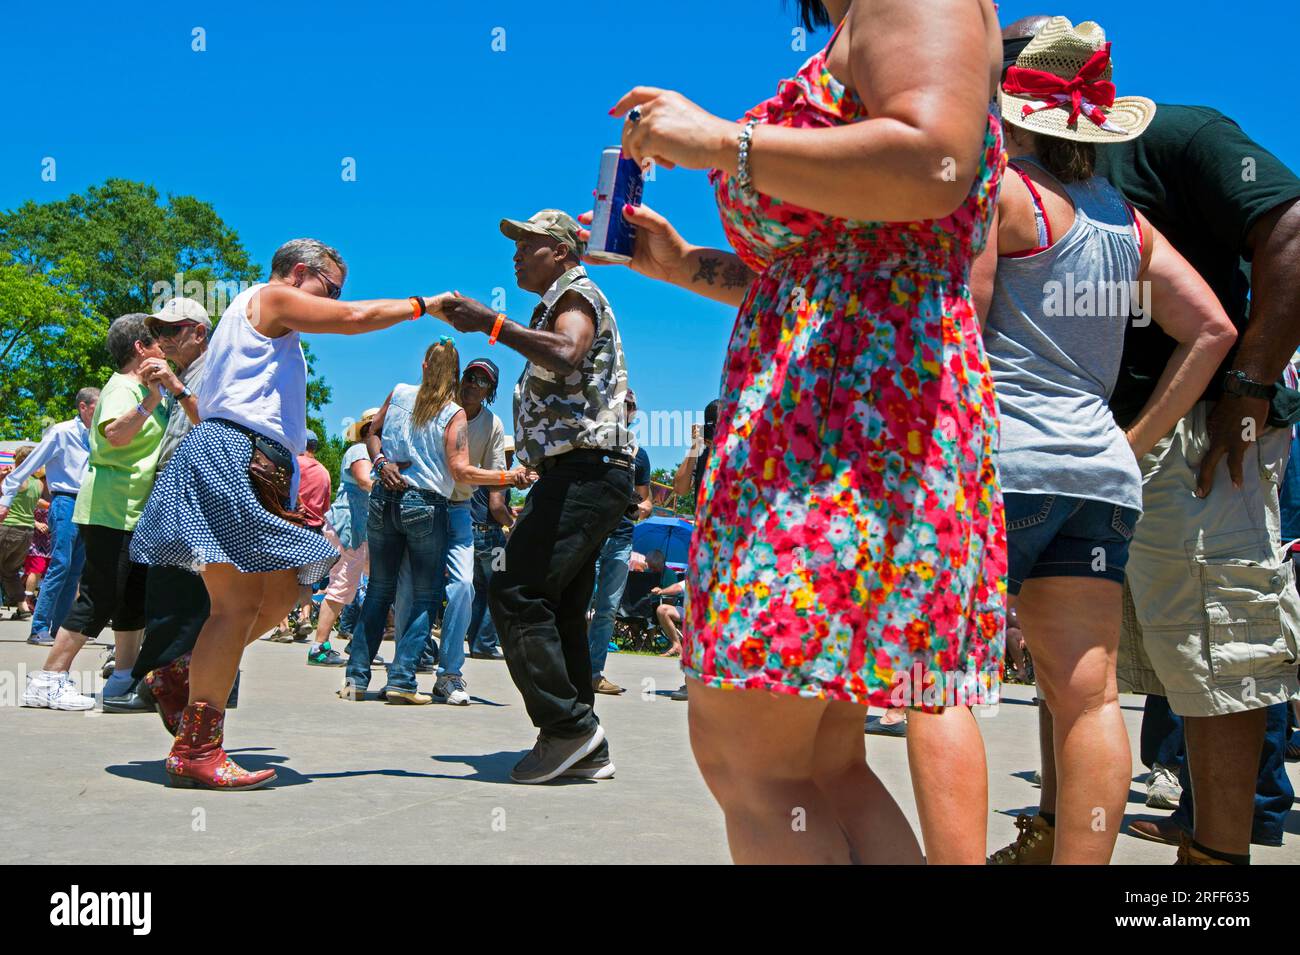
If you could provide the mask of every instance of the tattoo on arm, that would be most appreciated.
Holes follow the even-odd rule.
[[[721,260],[718,258],[710,256],[702,256],[699,260],[699,268],[697,272],[693,277],[692,281],[697,282],[702,280],[707,282],[711,285],[715,284],[716,273]]]
[[[753,278],[752,273],[743,265],[738,262],[730,262],[723,268],[723,278],[724,286],[728,288],[742,288],[747,286]]]
[[[458,451],[467,449],[467,429],[463,426],[457,427],[455,438],[455,446]]]

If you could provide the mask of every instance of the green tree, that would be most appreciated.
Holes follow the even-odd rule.
[[[223,222],[211,205],[192,196],[168,195],[163,201],[154,186],[122,179],[111,179],[84,192],[50,203],[27,202],[16,209],[0,213],[0,261],[21,267],[33,280],[42,279],[49,287],[78,299],[83,317],[92,323],[97,334],[83,334],[79,322],[60,337],[55,327],[70,319],[66,310],[31,292],[0,303],[0,314],[16,317],[12,325],[0,325],[0,335],[8,331],[9,356],[4,365],[4,395],[22,407],[42,403],[42,413],[56,419],[71,416],[76,386],[102,383],[110,372],[102,338],[109,322],[124,313],[153,311],[167,298],[182,295],[200,300],[213,314],[239,290],[241,283],[259,282],[264,272],[250,259],[235,231]],[[68,353],[58,360],[80,361],[81,376],[74,387],[64,380],[47,387],[41,350],[57,337]],[[317,412],[330,400],[330,388],[312,369],[311,352],[306,349],[309,364],[308,409]],[[8,404],[0,410],[0,421],[15,427]]]
[[[102,384],[111,373],[109,356],[103,345],[103,324],[82,299],[58,280],[64,278],[56,273],[52,281],[19,265],[0,265],[0,381],[0,434],[9,439],[38,440],[47,424],[70,417],[75,411],[73,399],[79,387]]]

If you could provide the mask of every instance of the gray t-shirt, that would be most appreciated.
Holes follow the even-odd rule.
[[[497,416],[483,406],[474,419],[468,421],[466,428],[469,465],[491,470],[505,470],[504,426]],[[475,486],[456,483],[450,499],[454,502],[468,501],[474,493]]]
[[[998,402],[1001,430],[998,469],[1003,491],[1076,496],[1142,510],[1141,477],[1137,461],[1124,434],[1111,415],[1107,401],[1115,385],[1141,261],[1132,213],[1119,193],[1104,178],[1097,177],[1081,183],[1061,184],[1075,207],[1075,223],[1046,250],[1023,257],[1000,257],[984,338]]]
[[[166,398],[168,410],[168,423],[160,443],[159,472],[164,468],[184,438],[192,430],[193,425],[180,402],[173,395]],[[193,363],[180,373],[179,377],[183,385],[197,396],[205,370],[206,352],[197,357]]]

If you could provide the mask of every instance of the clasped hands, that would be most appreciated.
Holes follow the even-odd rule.
[[[141,379],[146,385],[152,386],[157,385],[168,390],[174,396],[180,394],[185,387],[173,370],[166,359],[158,358],[147,358],[140,364],[138,372]]]
[[[479,301],[463,296],[459,292],[449,291],[425,300],[428,314],[437,316],[448,323],[456,330],[463,333],[480,332],[489,332],[496,321],[498,313]]]

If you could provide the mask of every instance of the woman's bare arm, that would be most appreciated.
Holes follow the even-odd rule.
[[[414,308],[409,299],[392,299],[345,301],[316,296],[284,283],[270,283],[255,294],[249,305],[249,320],[260,334],[274,339],[292,330],[304,333],[355,335],[386,328],[414,318]],[[425,296],[429,313],[436,312],[443,295]]]
[[[1143,216],[1139,220],[1146,238],[1145,265],[1140,276],[1145,293],[1144,312],[1178,343],[1147,403],[1127,431],[1130,443],[1139,457],[1148,452],[1195,404],[1235,340],[1236,332],[1214,293],[1196,271]]]

